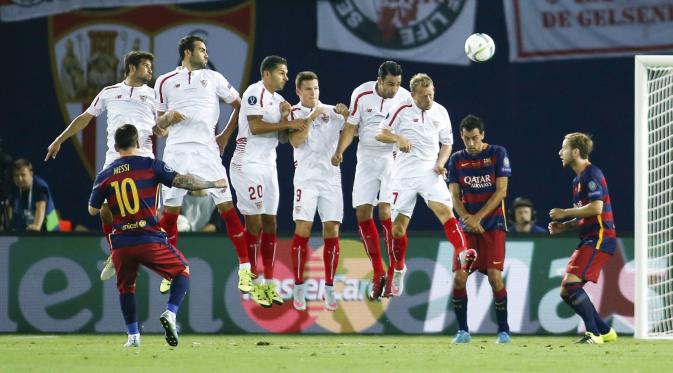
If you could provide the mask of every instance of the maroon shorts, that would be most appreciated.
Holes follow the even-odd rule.
[[[590,281],[596,283],[603,267],[607,261],[612,255],[596,249],[595,247],[586,245],[577,248],[572,255],[566,268],[566,273],[572,274],[580,278],[584,281]]]
[[[482,234],[465,233],[467,241],[467,248],[472,248],[476,250],[478,255],[477,260],[473,266],[474,271],[478,270],[483,273],[486,273],[488,269],[497,269],[502,271],[504,267],[505,249],[505,242],[506,232],[501,230],[494,230],[492,231],[487,231]],[[460,254],[454,250],[453,265],[453,271],[459,270],[460,266],[458,255]]]
[[[170,279],[184,272],[188,273],[188,262],[182,253],[176,248],[169,245],[157,243],[149,243],[134,246],[112,249],[112,258],[117,274],[117,286],[120,293],[134,293],[135,289],[139,266],[142,265],[152,270],[164,278]]]

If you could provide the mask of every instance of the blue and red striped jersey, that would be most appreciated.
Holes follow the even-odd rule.
[[[573,179],[573,203],[575,207],[581,207],[587,205],[593,201],[603,201],[603,210],[600,215],[579,219],[579,233],[581,241],[580,246],[585,245],[595,246],[597,250],[604,251],[611,254],[615,251],[617,246],[613,212],[607,182],[601,170],[593,164],[589,164],[580,174]]]
[[[506,149],[501,146],[487,144],[484,150],[473,156],[465,150],[457,151],[450,157],[448,168],[448,183],[459,183],[462,193],[462,201],[467,211],[471,214],[477,213],[487,202],[496,190],[496,177],[511,177],[511,168]],[[506,231],[504,205],[499,206],[482,219],[481,225],[486,231],[499,230]]]
[[[113,249],[147,243],[167,243],[167,237],[164,231],[160,228],[157,217],[157,210],[159,199],[160,184],[172,187],[173,180],[178,174],[162,161],[140,156],[126,156],[115,161],[97,175],[89,201],[91,207],[100,208],[106,199],[113,216],[113,230],[111,236],[111,244]]]

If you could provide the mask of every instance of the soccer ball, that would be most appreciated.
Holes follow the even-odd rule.
[[[475,33],[468,37],[465,43],[465,53],[469,59],[475,62],[484,62],[489,60],[495,54],[495,45],[493,39],[488,35],[484,33]]]

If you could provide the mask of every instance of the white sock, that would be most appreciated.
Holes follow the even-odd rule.
[[[244,269],[249,270],[251,269],[251,265],[248,261],[248,263],[240,263],[239,266],[239,271]]]

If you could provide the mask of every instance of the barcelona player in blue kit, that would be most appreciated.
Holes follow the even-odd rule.
[[[467,271],[461,269],[461,253],[455,252],[453,265],[454,277],[452,300],[458,323],[458,330],[453,343],[467,343],[471,340],[467,323],[467,301],[466,282],[471,271],[477,270],[487,275],[493,292],[498,328],[497,343],[510,343],[509,326],[507,320],[507,292],[502,279],[505,256],[505,242],[506,228],[503,201],[507,193],[508,181],[511,176],[511,168],[506,149],[501,146],[484,143],[484,121],[473,115],[469,115],[461,121],[460,130],[465,149],[454,153],[449,160],[449,175],[448,180],[454,203],[454,208],[462,221],[466,232],[467,247],[477,250],[477,259]]]
[[[549,225],[549,232],[553,234],[579,229],[580,242],[571,257],[567,266],[561,289],[561,298],[585,321],[586,333],[577,343],[597,344],[617,340],[617,334],[601,318],[583,287],[587,281],[596,282],[604,265],[616,250],[617,242],[611,201],[606,180],[601,170],[589,161],[589,155],[593,149],[593,141],[588,135],[581,133],[572,133],[565,136],[559,153],[563,166],[572,169],[577,175],[573,181],[573,207],[565,209],[557,208],[552,209],[549,214],[552,221]]]
[[[106,198],[113,216],[113,228],[110,238],[112,250],[112,259],[117,275],[117,285],[120,296],[121,307],[127,327],[128,340],[124,347],[139,347],[140,339],[135,296],[137,274],[141,264],[167,279],[173,279],[166,311],[159,318],[165,330],[166,341],[172,346],[177,346],[176,314],[188,288],[189,272],[187,261],[181,252],[170,244],[166,234],[159,226],[156,210],[161,184],[192,190],[211,188],[227,188],[226,180],[204,181],[191,175],[181,175],[172,170],[161,161],[136,155],[138,148],[138,131],[133,125],[124,124],[115,133],[115,149],[120,153],[120,157],[97,175],[89,201],[89,214],[98,215]]]

